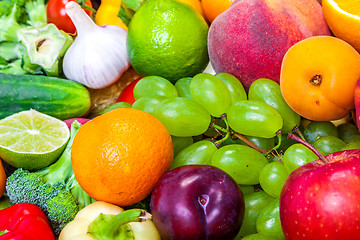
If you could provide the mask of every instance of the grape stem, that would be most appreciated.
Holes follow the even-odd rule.
[[[308,148],[316,154],[318,158],[326,164],[330,164],[329,163],[323,155],[312,145],[298,136],[297,136],[291,132],[288,135],[288,139],[294,140],[302,144]]]
[[[243,135],[239,133],[235,132],[231,132],[231,135],[236,137],[243,141],[250,147],[262,153],[268,153],[268,151],[262,149],[257,146],[250,141]]]
[[[301,132],[298,126],[295,126],[292,131],[293,131],[299,135],[301,139],[304,139],[302,140],[306,141],[305,138]]]
[[[226,128],[223,128],[217,125],[213,122],[209,125],[213,127],[214,127],[216,131],[220,134],[223,135],[220,133],[219,133],[219,129],[223,133],[225,132],[225,136],[220,139],[217,141],[213,141],[214,144],[218,149],[220,145],[227,140],[230,135],[229,125],[226,118],[226,116],[225,114],[221,116],[221,119],[225,122],[226,126]]]

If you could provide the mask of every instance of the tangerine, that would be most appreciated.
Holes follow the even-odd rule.
[[[359,2],[355,0],[322,0],[322,7],[325,19],[329,27],[334,35],[339,38],[345,41],[355,48],[360,53],[360,17],[360,9],[358,6]]]
[[[206,18],[210,23],[219,15],[230,7],[234,0],[201,0],[201,4],[204,14]]]
[[[81,186],[92,198],[121,206],[128,206],[140,201],[150,194],[155,184],[163,174],[164,174],[170,169],[173,158],[173,144],[169,133],[163,124],[157,119],[151,115],[140,110],[129,108],[119,108],[103,114],[93,119],[81,126],[74,139],[71,154],[72,165],[75,176]]]

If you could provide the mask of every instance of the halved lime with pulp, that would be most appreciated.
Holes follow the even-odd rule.
[[[29,110],[17,113],[0,120],[0,158],[2,159],[10,165],[17,168],[23,168],[29,170],[37,170],[47,166],[57,160],[63,151],[70,136],[70,132],[65,122],[58,119],[34,110]]]

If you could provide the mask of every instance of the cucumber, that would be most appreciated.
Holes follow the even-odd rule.
[[[42,75],[20,75],[0,73],[0,119],[4,118],[18,112],[33,109],[57,118],[62,120],[70,118],[81,117],[87,114],[91,105],[91,101],[89,91],[82,85],[76,82],[65,79],[54,77],[50,77]]]

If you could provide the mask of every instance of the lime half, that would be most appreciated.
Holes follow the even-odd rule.
[[[0,158],[2,159],[10,165],[17,168],[23,168],[29,170],[37,170],[47,166],[57,160],[62,153],[69,139],[70,132],[65,122],[45,114],[38,112],[34,110],[20,112],[0,120]]]

